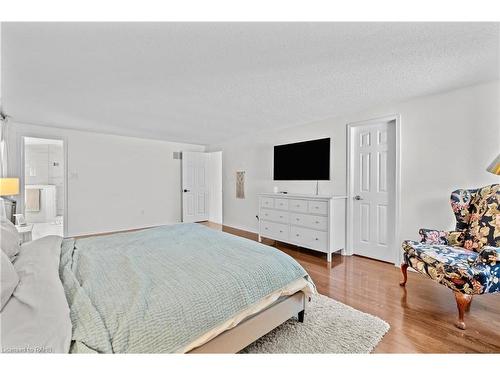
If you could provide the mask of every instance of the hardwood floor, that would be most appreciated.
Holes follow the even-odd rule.
[[[406,288],[399,287],[401,275],[400,269],[391,264],[356,256],[334,255],[332,264],[328,266],[326,255],[270,240],[264,240],[265,244],[274,246],[295,258],[308,272],[316,284],[318,292],[362,311],[382,318],[391,325],[391,329],[374,351],[378,353],[474,353],[479,352],[500,353],[500,295],[474,296],[470,310],[465,317],[468,330],[462,331],[453,326],[457,316],[457,309],[452,291],[415,272],[408,272],[408,280]],[[210,227],[257,241],[257,234],[211,223],[205,223]]]

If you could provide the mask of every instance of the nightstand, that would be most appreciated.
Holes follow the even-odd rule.
[[[29,224],[22,226],[16,225],[16,228],[19,234],[21,239],[21,243],[23,243],[28,242],[32,240],[32,234],[33,224]]]

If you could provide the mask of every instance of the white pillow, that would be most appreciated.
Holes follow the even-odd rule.
[[[1,301],[0,312],[10,298],[19,282],[19,278],[17,274],[13,265],[8,257],[4,252],[5,251],[0,250],[1,254],[0,255],[0,279],[1,293],[0,297]]]
[[[18,232],[14,224],[6,219],[0,221],[0,247],[11,260],[19,253],[20,249],[20,237]]]

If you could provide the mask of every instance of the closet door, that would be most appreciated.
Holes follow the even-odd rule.
[[[182,152],[182,222],[194,222],[207,221],[209,218],[209,189],[208,170],[209,154],[198,152]]]

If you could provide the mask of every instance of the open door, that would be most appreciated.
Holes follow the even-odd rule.
[[[182,152],[182,222],[194,222],[207,221],[209,218],[209,180],[208,176],[209,158],[209,154],[200,152]]]

